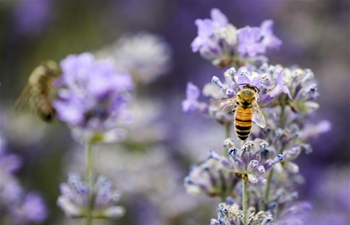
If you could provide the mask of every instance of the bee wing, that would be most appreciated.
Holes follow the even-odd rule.
[[[237,98],[221,98],[223,99],[214,100],[214,101],[210,103],[210,105],[209,109],[212,110],[217,111],[221,111],[227,113],[234,113],[237,107],[237,105],[235,99]]]
[[[24,89],[22,91],[20,95],[17,99],[14,105],[14,107],[17,111],[18,110],[25,106],[29,104],[31,93],[30,94],[31,90],[31,89],[30,85],[26,85]]]
[[[255,122],[259,127],[263,128],[267,125],[266,124],[265,118],[259,107],[257,103],[254,103],[252,108],[253,114],[253,119],[252,117],[253,122]]]

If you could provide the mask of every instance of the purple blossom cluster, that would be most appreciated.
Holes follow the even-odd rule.
[[[267,62],[267,58],[264,55],[268,49],[278,49],[283,42],[275,36],[273,32],[273,26],[274,22],[271,20],[267,20],[263,21],[260,27],[252,27],[248,26],[238,29],[234,25],[230,24],[227,17],[218,9],[215,8],[211,10],[211,19],[198,19],[194,22],[198,29],[198,35],[191,44],[192,50],[194,52],[199,52],[203,58],[210,60],[215,66],[226,66],[231,64],[238,65],[244,65],[248,63],[253,64]]]
[[[212,197],[219,196],[222,202],[218,208],[218,219],[211,219],[211,224],[237,225],[256,224],[283,224],[307,224],[306,212],[311,210],[311,203],[299,201],[297,187],[304,182],[299,172],[299,167],[295,161],[303,151],[307,154],[313,152],[309,142],[322,133],[329,131],[332,125],[327,121],[322,121],[317,124],[310,123],[309,119],[320,106],[315,101],[319,95],[313,72],[309,69],[302,69],[296,66],[290,67],[284,67],[280,65],[269,65],[266,60],[261,60],[267,48],[278,48],[282,42],[272,34],[273,21],[264,21],[260,27],[247,27],[237,30],[228,22],[227,18],[217,9],[212,9],[211,14],[212,19],[196,20],[199,36],[192,42],[192,50],[200,52],[203,57],[212,61],[214,65],[220,65],[228,60],[229,64],[239,67],[232,67],[225,72],[223,78],[214,76],[211,82],[205,85],[202,91],[190,81],[187,85],[186,98],[182,103],[183,112],[187,114],[196,111],[216,121],[225,126],[226,136],[224,148],[228,155],[221,156],[211,150],[209,156],[206,161],[190,170],[190,174],[185,179],[185,187],[189,193],[203,193]],[[231,126],[238,121],[254,122],[252,128],[241,125],[240,129],[250,129],[248,138],[244,141],[230,134]],[[240,103],[244,87],[254,91],[254,96],[251,100],[252,116],[246,112],[244,106]],[[236,112],[240,107],[244,116],[236,117]],[[209,101],[199,101],[201,94]]]
[[[301,69],[297,67],[286,68],[279,65],[270,65],[265,63],[259,67],[251,66],[245,66],[241,67],[237,70],[233,67],[227,70],[224,74],[224,83],[218,77],[214,76],[211,83],[206,84],[201,92],[205,97],[209,98],[209,102],[201,102],[198,100],[200,96],[200,89],[192,83],[188,83],[186,91],[186,98],[182,104],[183,111],[188,114],[192,111],[199,111],[207,116],[220,121],[232,121],[232,116],[223,113],[219,110],[210,106],[211,101],[223,98],[234,98],[242,87],[248,85],[256,87],[259,91],[258,95],[259,99],[258,103],[261,108],[275,108],[279,105],[284,104],[288,105],[293,112],[297,114],[309,115],[318,109],[319,105],[315,101],[319,94],[317,91],[317,83],[314,78],[313,72],[309,69]]]
[[[217,209],[219,219],[212,219],[210,223],[210,225],[245,225],[244,221],[243,220],[243,213],[241,209],[240,208],[239,204],[235,203],[230,199],[225,203],[220,203]],[[257,212],[256,212],[254,208],[249,208],[248,211],[249,216],[248,223],[250,225],[266,225],[270,224],[273,219],[272,215],[268,212],[261,211]]]
[[[34,192],[26,193],[19,181],[15,176],[14,173],[18,170],[21,165],[20,159],[18,156],[11,154],[7,154],[5,149],[6,145],[5,140],[0,133],[0,176],[1,180],[0,185],[0,224],[22,225],[32,223],[38,223],[42,222],[46,219],[47,215],[46,207],[42,198],[38,193]]]
[[[236,186],[240,179],[238,178],[233,170],[229,170],[224,166],[229,164],[227,157],[219,156],[215,151],[209,151],[208,159],[198,166],[194,166],[190,169],[190,173],[184,180],[184,185],[188,193],[196,194],[200,193],[204,193],[209,196],[229,196],[234,195],[234,190]]]
[[[199,102],[200,89],[191,83],[188,84],[186,93],[187,97],[183,102],[183,108],[184,112],[198,111],[208,117],[228,126],[234,122],[234,115],[221,111],[216,107],[212,107],[210,102],[223,98],[235,98],[241,88],[247,85],[255,87],[259,90],[258,97],[258,103],[264,114],[266,125],[263,129],[254,126],[248,140],[240,143],[237,139],[225,139],[225,147],[228,151],[228,158],[219,159],[223,156],[210,157],[217,159],[217,164],[221,163],[219,171],[217,167],[208,167],[209,160],[190,172],[190,176],[185,179],[185,188],[190,185],[191,189],[187,188],[188,191],[197,190],[211,196],[236,196],[235,202],[242,201],[242,194],[236,194],[243,181],[256,186],[248,188],[249,204],[256,210],[262,211],[266,217],[259,217],[283,222],[283,217],[276,215],[290,215],[280,213],[284,211],[288,212],[288,207],[293,207],[297,198],[296,186],[300,184],[302,179],[299,173],[299,167],[294,161],[303,151],[308,154],[312,151],[309,142],[320,134],[326,132],[330,129],[330,124],[327,120],[316,124],[310,124],[307,120],[319,106],[315,101],[318,96],[317,87],[312,71],[308,69],[303,70],[297,67],[285,68],[279,65],[275,66],[264,64],[257,68],[253,66],[241,67],[237,70],[231,68],[224,73],[224,82],[214,75],[212,82],[205,85],[202,92],[204,96],[210,98],[209,102]],[[213,183],[215,177],[224,177],[220,174],[231,174],[236,175],[225,183],[235,184],[228,193],[218,192],[212,190],[220,190]],[[306,217],[298,210],[300,217],[291,216],[299,221]],[[261,221],[252,215],[245,220]],[[245,180],[237,183],[237,178]],[[274,174],[274,181],[272,179],[270,174]],[[213,224],[221,223],[214,220]],[[237,214],[237,221],[241,214]],[[237,222],[228,224],[242,224]],[[269,193],[274,193],[273,198]]]
[[[92,217],[95,218],[117,218],[123,215],[125,210],[120,206],[116,206],[116,203],[119,201],[121,193],[116,190],[112,190],[112,184],[109,180],[102,176],[98,176],[97,180],[92,189],[89,189],[88,184],[79,177],[79,175],[70,172],[67,184],[63,182],[60,186],[61,194],[58,199],[57,203],[62,209],[69,217],[78,218],[82,218],[87,217],[92,206],[93,206]],[[91,195],[93,199],[91,202],[89,199]]]
[[[280,162],[285,158],[282,152],[270,160],[267,156],[267,151],[268,143],[265,141],[260,139],[256,139],[253,141],[246,141],[240,149],[235,148],[231,148],[228,152],[229,158],[229,162],[225,166],[231,170],[235,171],[236,175],[240,176],[245,180],[250,183],[266,184],[267,180],[265,179],[263,175],[276,164]],[[235,145],[231,142],[233,141],[227,140],[232,143],[231,146]]]
[[[130,97],[128,93],[133,87],[133,83],[130,75],[126,73],[117,73],[114,68],[112,61],[106,60],[97,61],[91,53],[84,53],[79,55],[70,55],[61,61],[60,65],[62,70],[62,74],[55,83],[57,90],[57,98],[53,103],[58,118],[72,127],[74,136],[81,140],[93,142],[99,141],[106,142],[113,142],[123,139],[125,135],[125,131],[120,127],[131,119],[128,110],[128,104]]]

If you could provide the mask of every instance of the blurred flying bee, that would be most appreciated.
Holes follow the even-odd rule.
[[[52,105],[52,100],[55,94],[55,90],[53,86],[53,82],[61,75],[61,71],[57,63],[51,60],[49,60],[44,62],[33,70],[28,80],[28,83],[21,93],[15,104],[15,108],[18,109],[25,105],[27,105],[45,121],[48,122],[52,121],[55,115],[55,110]]]
[[[234,114],[234,121],[235,131],[238,138],[242,140],[246,140],[249,136],[252,126],[253,120],[259,127],[264,128],[266,125],[265,117],[261,111],[257,102],[259,89],[253,85],[245,84],[242,89],[240,89],[236,96],[229,98],[224,98],[215,100],[210,104],[211,108],[215,110],[217,109],[223,112],[227,113]]]

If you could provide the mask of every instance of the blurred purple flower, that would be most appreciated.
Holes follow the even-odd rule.
[[[265,47],[261,42],[262,38],[263,38],[261,29],[257,27],[247,27],[240,29],[238,33],[238,37],[239,43],[238,50],[242,55],[255,56],[259,54],[265,53]]]
[[[131,74],[135,83],[137,84],[141,83],[146,84],[153,82],[160,76],[166,74],[171,68],[172,49],[170,45],[164,41],[164,39],[160,36],[146,32],[140,32],[133,35],[129,34],[125,34],[115,42],[112,46],[108,46],[95,53],[99,57],[111,57],[114,61],[118,72],[119,71],[129,73]]]
[[[0,199],[1,221],[5,221],[7,224],[16,225],[22,225],[26,224],[30,222],[41,222],[46,219],[47,215],[46,208],[41,196],[35,193],[24,194],[24,191],[17,178],[13,174],[20,166],[20,160],[18,156],[14,155],[9,155],[5,153],[5,141],[0,132],[0,176],[1,180],[0,185]]]
[[[299,225],[308,224],[312,221],[307,221],[307,217],[308,213],[312,210],[312,205],[308,202],[294,202],[285,208],[285,209],[281,210],[280,215],[278,215],[278,217],[274,222],[274,224],[279,225],[295,225],[293,224]]]
[[[39,195],[35,193],[30,193],[25,196],[25,198],[21,206],[14,208],[14,224],[25,224],[29,222],[41,222],[47,217],[47,213],[45,205],[40,195]]]
[[[196,27],[197,25],[198,31],[198,36],[194,39],[192,43],[191,42],[192,51],[195,52],[199,51],[199,49],[207,43],[209,38],[213,33],[211,20],[207,19],[201,20],[202,19],[197,19],[195,22]]]
[[[282,44],[282,41],[273,34],[273,29],[274,21],[272,20],[266,20],[262,22],[261,27],[261,31],[263,38],[262,43],[268,48],[274,49],[278,49]]]
[[[35,1],[25,0],[21,0],[18,5],[14,12],[14,19],[15,27],[18,32],[22,34],[36,34],[42,31],[47,25],[52,16],[52,6],[55,0],[45,0]]]
[[[116,73],[111,61],[96,61],[93,55],[89,53],[84,53],[79,55],[70,55],[65,59],[61,61],[62,75],[55,84],[58,90],[58,97],[53,103],[54,108],[56,109],[58,118],[62,121],[73,127],[73,134],[81,139],[93,141],[103,141],[107,142],[119,140],[124,136],[123,131],[117,126],[117,122],[125,122],[130,119],[127,104],[130,97],[127,92],[133,88],[133,83],[130,75],[125,73]]]
[[[213,8],[210,13],[211,15],[213,27],[216,29],[219,29],[224,27],[228,25],[228,19],[225,14],[222,13],[219,9],[215,8]]]
[[[21,163],[21,162],[18,156],[14,155],[9,155],[5,153],[5,148],[2,146],[0,146],[0,163],[1,173],[7,174],[11,174],[17,170],[20,167]],[[2,144],[4,143],[0,143],[0,145],[4,145]],[[2,142],[2,140],[0,140],[0,142]]]
[[[219,9],[215,8],[213,8],[210,13],[211,15],[211,20],[209,19],[199,19],[195,20],[195,25],[197,26],[198,30],[198,35],[191,44],[192,50],[193,52],[197,52],[202,46],[206,46],[208,44],[210,36],[214,34],[215,30],[218,30],[228,25],[228,20],[226,16]]]
[[[186,99],[182,101],[182,108],[184,113],[188,114],[189,112],[199,110],[200,112],[203,108],[203,107],[202,103],[198,102],[198,97],[199,99],[200,93],[199,88],[190,82],[187,84],[186,93]]]
[[[303,137],[306,139],[311,139],[311,140],[315,139],[321,134],[329,132],[332,128],[332,125],[330,121],[326,120],[321,120],[323,121],[320,121],[316,124],[306,124],[303,130]]]

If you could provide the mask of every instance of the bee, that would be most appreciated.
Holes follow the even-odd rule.
[[[55,90],[53,86],[54,81],[61,75],[61,71],[57,63],[51,60],[49,60],[44,62],[33,70],[28,79],[28,83],[22,91],[15,104],[15,109],[18,109],[25,105],[27,105],[45,121],[48,122],[52,121],[55,115],[55,110],[52,105],[52,101],[55,94]]]
[[[255,122],[259,127],[264,128],[266,124],[265,118],[257,102],[259,89],[253,85],[245,84],[239,91],[236,96],[229,98],[225,98],[214,100],[211,104],[211,109],[217,109],[226,113],[234,114],[234,124],[235,130],[237,137],[243,141],[248,138],[252,127],[252,122]]]

